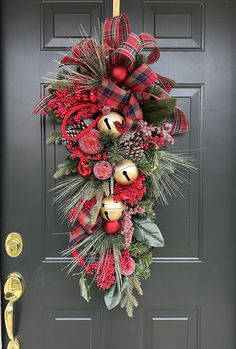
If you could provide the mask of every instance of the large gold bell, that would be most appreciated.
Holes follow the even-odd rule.
[[[97,126],[100,132],[106,133],[110,133],[115,136],[118,137],[122,134],[116,129],[115,122],[118,122],[123,125],[124,123],[124,118],[119,114],[115,112],[110,112],[110,113],[102,117],[99,121]]]
[[[108,197],[105,197],[102,202],[102,206],[100,212],[103,218],[108,221],[114,221],[119,220],[122,216],[124,212],[125,207],[123,203],[121,201],[115,202],[112,195]]]
[[[137,179],[139,174],[138,169],[134,162],[130,160],[126,159],[117,164],[114,168],[114,171],[113,176],[116,182],[122,185],[127,185],[131,184]]]

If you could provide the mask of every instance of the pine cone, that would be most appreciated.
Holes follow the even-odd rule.
[[[120,137],[119,144],[124,154],[124,156],[128,158],[133,160],[136,159],[140,159],[144,156],[144,151],[143,147],[144,141],[143,137],[142,132],[136,131],[129,131],[124,134],[124,135]]]
[[[74,137],[80,133],[85,129],[89,126],[88,125],[94,120],[89,118],[90,119],[85,119],[81,120],[79,124],[77,124],[69,125],[67,128],[67,135],[71,137],[73,136]],[[62,137],[62,142],[66,145],[70,145],[74,146],[78,145],[78,140],[73,141],[69,141]]]

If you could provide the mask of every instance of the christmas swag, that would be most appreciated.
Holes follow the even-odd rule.
[[[166,204],[168,195],[179,190],[176,182],[184,180],[183,173],[193,168],[188,159],[179,154],[168,152],[168,146],[174,144],[174,137],[190,130],[185,113],[176,105],[176,100],[168,96],[175,82],[152,71],[149,66],[159,59],[160,53],[155,39],[147,33],[137,35],[131,32],[127,15],[123,14],[105,21],[102,33],[102,42],[99,44],[97,39],[85,38],[71,49],[71,54],[63,57],[56,79],[51,79],[47,95],[42,98],[33,109],[33,113],[53,118],[61,125],[61,132],[53,132],[46,143],[63,143],[69,153],[64,163],[59,165],[55,178],[68,176],[53,189],[62,219],[66,219],[73,228],[69,236],[69,247],[62,255],[73,257],[67,271],[79,276],[79,282],[82,297],[89,301],[91,284],[95,283],[102,292],[107,308],[111,309],[119,304],[126,309],[129,316],[133,316],[133,308],[139,304],[135,296],[135,291],[142,295],[141,281],[149,278],[153,247],[164,247],[164,241],[160,231],[155,222],[155,200]],[[148,49],[149,55],[142,54],[144,48]]]

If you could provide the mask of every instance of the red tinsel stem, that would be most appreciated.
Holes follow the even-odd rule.
[[[90,131],[98,122],[101,119],[102,115],[102,114],[97,117],[88,127],[79,134],[75,136],[68,136],[66,131],[66,127],[69,119],[75,112],[80,110],[81,109],[86,107],[93,106],[93,103],[85,103],[83,104],[75,107],[70,110],[67,114],[63,120],[62,125],[62,133],[64,138],[69,141],[73,141],[77,140]]]

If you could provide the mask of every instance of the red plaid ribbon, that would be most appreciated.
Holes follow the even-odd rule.
[[[181,134],[185,133],[189,131],[189,123],[187,118],[184,112],[177,106],[176,105],[174,112],[174,120],[172,128],[172,135]]]
[[[168,78],[162,76],[158,74],[157,81],[158,85],[168,93],[171,91],[175,84],[175,81]]]
[[[69,247],[73,247],[85,238],[90,235],[98,232],[101,224],[101,217],[99,216],[97,221],[95,225],[91,223],[91,218],[90,209],[85,208],[80,211],[80,212],[77,219],[78,223],[79,223],[73,231],[69,233]]]
[[[175,106],[174,112],[170,117],[172,124],[172,132],[171,130],[172,135],[182,134],[188,132],[189,130],[189,124],[188,119],[182,109],[177,106]],[[161,86],[160,88],[162,92],[161,96],[159,97],[152,95],[148,94],[144,94],[145,98],[146,99],[150,99],[150,97],[157,99],[160,99],[171,98]],[[159,84],[158,84],[159,86],[161,85]]]
[[[55,97],[53,94],[48,94],[50,95],[43,96],[37,103],[34,107],[32,111],[32,114],[35,115],[39,115],[44,116],[46,115],[48,110],[47,109],[48,102]]]
[[[72,52],[73,56],[65,56],[60,63],[65,64],[81,64],[85,70],[89,68],[84,64],[89,56],[96,55],[97,49],[111,66],[122,61],[131,74],[124,84],[123,88],[119,87],[108,78],[104,77],[101,84],[98,88],[98,98],[106,105],[116,110],[122,110],[126,120],[126,124],[122,126],[119,124],[115,125],[119,131],[123,132],[133,126],[138,120],[142,118],[142,111],[139,105],[143,102],[143,95],[142,91],[156,82],[163,89],[163,95],[171,91],[175,83],[173,80],[154,73],[145,63],[133,72],[135,58],[144,48],[148,48],[152,50],[147,57],[147,63],[151,64],[157,61],[161,55],[155,39],[149,33],[142,33],[138,35],[131,33],[130,24],[127,16],[123,14],[119,16],[107,19],[104,24],[104,43],[100,46],[92,39],[87,39],[83,40],[72,48]],[[189,126],[188,121],[183,111],[178,107],[175,108],[173,127],[173,134],[179,134],[189,131]],[[53,98],[53,94],[42,98],[36,105],[33,110],[33,114],[38,114],[45,115],[47,111],[47,104],[49,100]]]
[[[151,49],[150,53],[147,57],[147,63],[151,64],[157,61],[160,56],[160,52],[158,46],[154,37],[147,33],[142,33],[138,35],[131,33],[130,24],[128,18],[125,13],[121,15],[116,17],[110,18],[105,20],[104,27],[104,40],[105,44],[113,49],[113,54],[110,55],[111,59],[111,63],[113,66],[117,62],[123,61],[124,64],[129,71],[132,71],[136,56],[139,53],[145,48]]]
[[[103,78],[101,84],[97,90],[97,95],[98,99],[102,101],[105,105],[110,107],[116,110],[122,110],[122,112],[125,117],[126,122],[124,126],[118,123],[116,125],[117,129],[121,132],[125,131],[134,125],[138,120],[142,119],[143,115],[141,110],[140,105],[143,101],[142,95],[142,91],[154,84],[157,76],[146,64],[143,64],[133,72],[128,78],[125,82],[122,88],[116,85],[111,79],[107,78]]]

